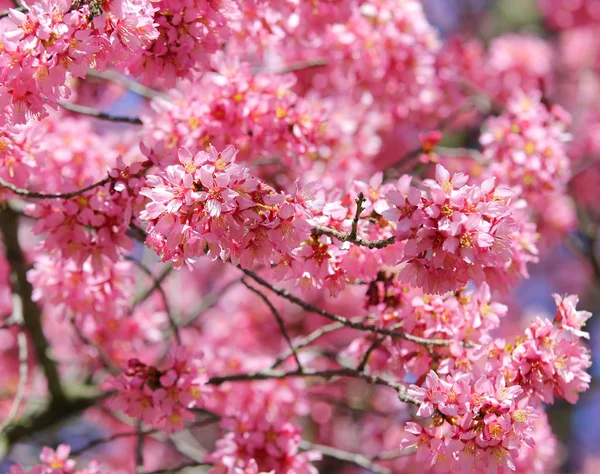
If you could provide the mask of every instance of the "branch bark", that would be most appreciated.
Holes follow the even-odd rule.
[[[50,355],[50,346],[44,334],[41,319],[41,311],[32,298],[33,287],[27,278],[28,267],[18,237],[19,215],[10,208],[8,206],[0,212],[0,233],[2,234],[5,248],[6,257],[10,267],[15,291],[21,300],[24,326],[29,334],[32,341],[37,359],[43,370],[51,397],[51,404],[64,404],[66,397],[60,379],[57,366]]]

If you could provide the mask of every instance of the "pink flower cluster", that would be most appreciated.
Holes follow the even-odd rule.
[[[87,468],[75,470],[76,463],[74,459],[69,459],[71,448],[67,445],[61,444],[55,450],[47,446],[43,447],[40,455],[41,465],[37,465],[28,471],[24,470],[22,466],[18,464],[10,468],[10,474],[108,474],[108,471],[101,469],[97,461],[91,461]]]
[[[404,242],[402,262],[406,263],[400,274],[401,280],[423,289],[429,293],[441,293],[462,287],[470,280],[478,283],[486,281],[486,269],[503,268],[509,265],[512,254],[511,242],[513,234],[518,228],[508,204],[511,196],[510,190],[495,186],[494,178],[484,181],[481,186],[466,186],[467,176],[461,173],[452,175],[440,165],[436,166],[436,180],[427,180],[423,183],[427,190],[423,191],[411,186],[407,176],[401,179],[396,190],[389,192],[387,197],[393,207],[383,213],[383,217],[394,224],[396,239]]]
[[[426,377],[425,387],[411,385],[407,392],[420,402],[417,416],[432,417],[438,421],[427,429],[411,421],[406,425],[407,437],[403,442],[402,447],[417,447],[417,459],[438,472],[467,473],[473,472],[504,473],[506,468],[515,470],[514,461],[523,446],[532,447],[534,442],[531,436],[533,421],[539,414],[529,405],[527,397],[522,399],[523,389],[517,385],[507,385],[502,374],[493,379],[485,377],[475,380],[469,375],[441,379],[432,370]]]
[[[329,87],[341,92],[354,89],[357,94],[366,89],[373,95],[378,106],[394,112],[397,116],[406,117],[412,112],[417,113],[434,108],[437,94],[435,75],[436,54],[439,48],[437,33],[427,21],[420,2],[413,0],[370,0],[354,3],[349,19],[344,23],[336,23],[326,27],[309,48],[301,46],[296,50],[297,60],[325,59],[329,65],[326,70]],[[290,58],[293,54],[286,50],[285,55]]]
[[[216,450],[204,459],[214,464],[210,474],[255,474],[268,471],[279,474],[318,474],[317,469],[309,463],[321,459],[320,453],[312,451],[300,452],[301,430],[292,424],[281,419],[270,421],[242,416],[238,418],[228,419],[223,422],[223,426],[228,432],[223,438],[217,441]]]
[[[541,102],[541,94],[535,93],[528,95],[519,92],[509,102],[506,112],[498,117],[488,119],[485,126],[486,130],[481,136],[480,141],[483,146],[483,153],[490,163],[490,172],[502,182],[522,189],[524,196],[535,203],[535,199],[542,197],[553,191],[563,191],[570,177],[570,161],[566,154],[565,143],[567,137],[566,128],[570,120],[569,114],[556,104],[550,108]]]
[[[134,210],[140,206],[143,200],[139,195],[139,191],[143,184],[142,173],[145,164],[138,162],[127,167],[121,160],[117,168],[109,171],[109,182],[70,199],[45,199],[38,203],[29,205],[27,210],[28,214],[38,219],[34,230],[35,234],[48,233],[42,247],[49,252],[56,252],[66,259],[71,258],[81,265],[90,258],[95,268],[102,269],[104,255],[116,262],[121,253],[132,248],[132,243],[126,233],[134,216]]]
[[[121,62],[141,51],[148,41],[157,36],[152,17],[153,10],[149,0],[120,0],[109,3],[109,10],[101,12],[92,12],[86,3],[81,5],[70,0],[49,1],[44,0],[31,5],[28,14],[12,9],[9,15],[12,24],[5,26],[0,33],[0,85],[5,91],[2,95],[10,98],[11,107],[3,110],[13,123],[23,123],[31,117],[40,118],[47,116],[45,105],[67,97],[71,91],[66,84],[69,77],[84,77],[88,66],[104,69],[109,62]]]
[[[178,154],[179,164],[167,166],[163,174],[147,176],[147,187],[141,190],[141,194],[151,199],[139,218],[149,221],[147,244],[157,252],[164,261],[172,261],[176,266],[207,253],[214,258],[236,262],[246,268],[262,263],[268,265],[274,260],[289,258],[290,253],[308,237],[310,230],[304,215],[304,209],[296,203],[292,197],[279,193],[262,181],[251,176],[248,169],[234,163],[236,152],[232,146],[219,153],[212,145],[209,152],[200,151],[193,156],[187,148],[181,148]]]
[[[240,64],[231,59],[218,56],[212,60],[216,71],[204,75],[200,84],[183,84],[180,89],[172,92],[170,99],[158,99],[153,102],[154,113],[149,115],[144,128],[145,142],[162,166],[173,163],[176,159],[176,152],[181,147],[186,147],[192,152],[208,150],[209,143],[220,149],[233,144],[239,151],[239,158],[247,162],[278,159],[291,166],[296,166],[299,162],[306,167],[318,156],[318,147],[323,140],[325,109],[319,104],[301,97],[291,91],[296,81],[294,74],[283,74],[279,75],[266,73],[254,74],[247,63]]]
[[[195,419],[194,415],[190,409],[204,407],[206,394],[210,391],[206,384],[208,378],[200,358],[191,356],[183,346],[177,346],[170,354],[169,361],[160,369],[145,364],[136,359],[131,359],[124,374],[118,377],[107,380],[107,386],[118,391],[109,402],[111,409],[122,411],[133,418],[140,419],[145,423],[170,433],[182,429],[186,421]]]
[[[561,302],[556,318],[562,322],[558,329],[549,320],[537,318],[525,332],[525,338],[517,339],[514,349],[506,351],[505,355],[500,355],[500,361],[505,367],[508,376],[534,397],[546,403],[552,403],[555,397],[563,398],[571,403],[577,403],[579,393],[588,389],[591,378],[586,371],[591,365],[590,351],[582,346],[579,339],[573,332],[579,330],[562,326],[563,310]],[[590,317],[586,312],[579,312],[584,313],[584,317]],[[491,353],[494,357],[496,352],[492,349]]]
[[[166,87],[173,87],[179,77],[190,77],[209,68],[211,55],[220,50],[230,35],[230,22],[240,14],[235,1],[229,0],[214,2],[203,0],[152,0],[155,11],[153,19],[158,34],[139,56],[128,64],[128,68],[132,75],[141,78],[143,82],[155,84],[159,81]]]

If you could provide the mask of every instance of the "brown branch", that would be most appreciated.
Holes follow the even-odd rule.
[[[118,116],[103,112],[97,110],[89,107],[62,101],[56,103],[61,107],[69,111],[98,119],[119,123],[126,123],[134,125],[143,125],[143,121],[137,117],[130,117]]]
[[[107,71],[101,72],[90,68],[87,72],[87,76],[106,81],[112,82],[120,85],[140,96],[149,99],[153,99],[159,97],[165,97],[165,94],[159,91],[150,88],[141,84],[135,80],[116,71]]]
[[[247,283],[243,278],[242,280],[242,284],[251,291],[260,297],[270,309],[276,320],[279,326],[282,335],[286,341],[293,355],[297,365],[299,371],[304,370],[301,363],[297,352],[285,327],[285,324],[282,317],[278,311],[268,298],[261,292],[252,286]]]
[[[149,298],[151,294],[161,286],[163,282],[173,270],[173,267],[167,266],[158,277],[153,278],[153,282],[151,286],[137,297],[135,299],[130,310],[130,314],[134,311],[136,307]]]
[[[28,359],[27,340],[24,332],[20,330],[17,338],[19,350],[19,381],[16,394],[9,412],[6,418],[0,426],[0,435],[13,422],[17,415],[19,408],[24,397],[28,374]]]
[[[379,346],[385,339],[387,336],[384,335],[379,337],[374,340],[365,353],[360,363],[357,367],[357,371],[364,372],[367,365],[370,357],[374,350],[376,350]]]
[[[135,453],[136,454],[135,459],[138,474],[145,474],[144,467],[144,458],[143,454],[144,440],[145,435],[142,428],[142,421],[138,419],[137,426],[137,439]]]
[[[294,344],[294,348],[298,350],[308,345],[317,339],[328,333],[338,330],[347,326],[339,322],[335,322],[324,326],[314,331],[310,334],[298,340],[296,344]],[[289,357],[292,355],[291,350],[287,350],[278,356],[271,367],[273,369],[277,368],[280,365]],[[362,321],[364,318],[356,318],[358,319]]]
[[[379,385],[390,387],[396,391],[399,399],[404,402],[419,405],[418,401],[409,395],[405,386],[399,383],[391,381],[380,376],[364,374],[359,372],[355,369],[347,367],[317,371],[319,370],[308,369],[291,371],[277,371],[269,369],[254,372],[228,375],[226,376],[218,376],[210,378],[207,383],[211,385],[220,385],[227,382],[254,381],[259,380],[297,378],[321,378],[346,377],[363,379],[369,383]]]
[[[127,255],[126,259],[132,262],[153,280],[154,284],[153,286],[159,291],[163,300],[169,323],[169,325],[178,344],[181,345],[181,337],[178,326],[172,314],[168,300],[167,295],[160,282],[157,282],[157,280],[150,269],[145,266],[145,265],[134,258]]]
[[[104,179],[79,190],[65,193],[43,193],[31,191],[25,189],[19,188],[12,184],[7,182],[0,178],[0,186],[11,191],[16,194],[27,198],[36,199],[69,199],[80,195],[97,187],[103,186],[111,181],[113,178],[108,177]]]
[[[376,464],[364,455],[345,451],[332,447],[313,443],[303,440],[300,444],[301,449],[306,450],[311,450],[319,452],[324,456],[344,462],[356,465],[376,474],[391,474],[390,470]]]
[[[32,286],[27,277],[28,267],[18,238],[19,216],[11,208],[7,207],[0,212],[0,232],[3,237],[6,255],[11,271],[15,291],[21,299],[24,325],[30,335],[38,362],[41,366],[47,381],[48,388],[53,403],[62,404],[66,399],[55,362],[50,357],[50,346],[44,334],[41,319],[41,311],[32,298]]]
[[[185,469],[206,466],[212,466],[212,463],[203,463],[205,462],[200,463],[195,461],[193,461],[181,465],[177,467],[168,469],[164,469],[152,471],[145,474],[172,474],[176,473]]]
[[[390,460],[411,455],[416,452],[416,448],[407,448],[403,449],[400,449],[392,451],[384,452],[371,458],[373,461]]]
[[[380,249],[386,247],[395,243],[395,237],[390,237],[386,239],[371,241],[362,238],[358,236],[353,237],[351,233],[347,233],[323,226],[314,226],[312,230],[313,234],[318,235],[327,235],[335,238],[342,242],[350,242],[356,245],[367,247],[371,249]]]
[[[184,321],[179,323],[179,327],[182,328],[187,326],[191,324],[206,311],[215,306],[220,300],[223,295],[233,286],[242,281],[237,279],[231,281],[221,288],[217,290],[213,291],[205,296],[202,301],[198,308],[193,311],[193,316],[189,317]]]
[[[364,331],[369,331],[380,334],[401,338],[421,345],[443,347],[448,346],[455,341],[439,339],[428,339],[397,331],[378,327],[378,326],[356,322],[342,316],[334,314],[306,302],[295,296],[285,289],[281,289],[272,285],[255,273],[251,271],[238,266],[244,273],[261,285],[269,289],[278,295],[303,308],[307,311],[313,313],[318,314],[329,319],[340,323],[351,328]],[[471,346],[470,342],[465,345]]]
[[[275,71],[275,74],[286,74],[292,72],[296,72],[304,70],[317,68],[326,66],[328,63],[326,59],[316,58],[318,59],[309,60],[288,65]]]

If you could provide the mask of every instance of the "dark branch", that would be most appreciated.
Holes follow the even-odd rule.
[[[135,117],[128,117],[118,116],[96,110],[92,108],[59,100],[58,105],[67,110],[76,113],[99,119],[119,123],[126,123],[134,125],[142,125],[143,121],[139,118]]]
[[[154,286],[159,292],[163,300],[169,323],[169,325],[178,344],[181,344],[181,338],[178,325],[174,319],[169,304],[167,295],[160,282],[158,282],[152,271],[143,264],[134,258],[128,256],[127,259],[131,261],[154,281]]]
[[[32,341],[38,362],[41,366],[47,381],[48,389],[54,403],[63,403],[66,399],[55,362],[50,357],[50,346],[44,334],[41,321],[41,311],[32,298],[33,287],[27,278],[28,267],[18,237],[19,215],[8,207],[0,212],[0,232],[3,237],[6,255],[11,271],[15,293],[19,295],[22,305],[24,326],[28,331]]]
[[[306,450],[313,450],[319,452],[324,456],[341,461],[359,466],[367,470],[376,474],[388,474],[392,473],[389,469],[379,466],[362,454],[348,452],[332,447],[313,443],[303,440],[300,445],[301,449]]]
[[[61,199],[69,199],[80,195],[97,187],[103,186],[111,181],[112,178],[108,177],[104,179],[79,190],[66,193],[43,193],[31,191],[17,187],[12,184],[7,182],[0,178],[0,186],[11,191],[16,194],[27,198],[36,199],[52,199],[56,198]]]
[[[269,289],[278,295],[305,309],[305,310],[322,316],[351,328],[364,331],[370,331],[376,333],[401,338],[419,344],[426,346],[436,346],[441,347],[448,346],[454,341],[439,339],[428,339],[397,331],[378,327],[378,326],[356,322],[342,316],[334,314],[313,305],[305,302],[292,294],[288,291],[274,286],[252,271],[239,267],[244,273],[261,285]],[[471,346],[470,342],[465,345]]]
[[[293,355],[297,365],[298,370],[302,371],[303,368],[301,363],[297,352],[285,327],[285,324],[282,317],[279,313],[275,307],[267,297],[261,292],[247,283],[244,279],[242,283],[251,291],[258,295],[265,303],[269,307],[275,318],[279,326],[280,330],[290,349]]]

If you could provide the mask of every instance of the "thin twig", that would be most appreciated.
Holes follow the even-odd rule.
[[[145,474],[173,474],[188,468],[192,468],[206,466],[212,466],[212,463],[203,463],[205,462],[200,463],[195,461],[193,461],[181,465],[177,467],[168,469],[164,469],[152,471]]]
[[[338,330],[342,328],[346,327],[343,323],[337,322],[325,325],[318,329],[314,331],[310,334],[300,339],[294,344],[294,348],[298,350],[308,345],[317,339],[328,333]],[[286,359],[292,355],[292,350],[287,350],[276,358],[271,368],[274,369],[283,363]],[[363,320],[363,318],[357,318],[357,320]]]
[[[173,317],[168,300],[167,294],[160,283],[154,285],[161,295],[163,302],[165,306],[165,310],[167,314],[169,325],[178,344],[182,343],[178,325],[177,324]],[[156,284],[156,278],[153,274],[151,270],[145,266],[145,265],[134,258],[127,255],[126,259],[130,260],[152,279]]]
[[[25,189],[19,188],[12,184],[7,182],[0,178],[0,186],[11,191],[16,194],[27,198],[36,199],[69,199],[80,195],[97,187],[103,186],[111,181],[111,176],[104,179],[79,190],[65,193],[46,193],[36,192]]]
[[[397,337],[422,345],[443,347],[448,346],[455,341],[439,339],[428,339],[397,331],[378,327],[378,326],[355,322],[342,316],[334,314],[308,303],[295,296],[288,291],[274,286],[255,273],[251,271],[238,266],[244,273],[261,285],[269,289],[278,295],[286,299],[312,313],[318,314],[333,321],[339,322],[348,327],[359,330],[366,331],[370,331],[375,333]],[[466,346],[472,346],[472,343],[465,343]]]
[[[275,71],[275,74],[286,74],[292,72],[296,72],[304,70],[317,68],[326,66],[328,63],[326,59],[317,58],[317,59],[310,60],[296,63],[288,65],[279,69]]]
[[[133,312],[136,307],[143,302],[148,299],[153,292],[159,288],[159,287],[172,271],[174,267],[168,266],[163,269],[161,274],[157,277],[153,279],[153,282],[151,286],[137,297],[135,299],[129,312]]]
[[[405,386],[397,382],[392,381],[379,376],[360,373],[355,369],[347,367],[317,371],[319,370],[308,369],[291,371],[276,371],[269,369],[254,372],[212,377],[206,382],[211,385],[220,385],[227,382],[254,381],[259,380],[297,378],[323,378],[344,377],[357,378],[362,379],[372,384],[381,385],[389,387],[396,391],[399,399],[404,402],[418,405],[420,403],[408,394]]]
[[[348,237],[348,241],[352,242],[357,240],[358,234],[358,224],[361,214],[364,210],[364,204],[366,200],[363,193],[360,192],[356,200],[356,204],[357,206],[355,215],[352,224],[351,231]]]
[[[198,318],[206,311],[215,306],[229,289],[233,286],[241,281],[241,279],[237,279],[229,282],[223,287],[210,293],[203,297],[202,301],[198,308],[193,311],[193,315],[182,322],[180,322],[179,326],[180,328],[185,327],[193,323]]]
[[[296,362],[298,368],[300,371],[304,370],[301,363],[297,352],[285,327],[285,324],[282,317],[278,311],[268,298],[261,292],[252,286],[242,279],[242,284],[251,291],[258,295],[265,303],[269,307],[277,322],[279,326],[280,330],[290,349]]]
[[[134,125],[142,125],[143,121],[137,117],[130,117],[118,116],[103,112],[97,110],[89,107],[59,100],[58,105],[69,111],[99,119],[119,123],[126,123]]]
[[[27,339],[25,334],[21,328],[20,330],[17,339],[19,351],[18,361],[19,359],[19,381],[16,394],[13,400],[11,408],[6,418],[0,426],[0,433],[3,433],[6,428],[10,425],[17,416],[19,408],[24,397],[28,374],[28,360]]]
[[[96,439],[88,443],[82,447],[76,450],[71,452],[71,456],[76,456],[91,449],[100,445],[109,443],[118,439],[138,436],[141,432],[137,430],[127,432],[117,433],[105,438]],[[219,421],[220,418],[211,413],[209,418],[191,424],[189,428],[197,428],[209,425]],[[153,429],[143,430],[141,433],[145,436],[150,436],[161,432],[161,430],[155,428]]]
[[[356,465],[376,474],[389,474],[392,472],[388,469],[380,466],[374,463],[368,458],[361,454],[344,451],[333,447],[317,444],[302,440],[300,444],[301,449],[316,451],[320,453],[324,456],[348,463]]]
[[[137,425],[137,434],[136,451],[135,449],[136,455],[136,465],[138,474],[145,474],[144,467],[144,458],[143,454],[144,440],[145,435],[142,428],[142,424],[141,420],[138,420]]]
[[[365,353],[360,363],[357,367],[358,372],[363,372],[365,369],[369,359],[374,350],[384,341],[387,336],[383,335],[375,339]]]
[[[411,455],[416,452],[416,448],[406,448],[404,449],[400,449],[392,451],[384,452],[371,458],[373,461],[390,460]]]
[[[395,237],[391,237],[384,239],[374,241],[370,241],[357,236],[352,236],[352,233],[347,233],[323,226],[314,226],[312,230],[314,235],[327,235],[335,238],[342,242],[350,242],[356,245],[366,247],[372,249],[380,249],[386,247],[395,243]]]
[[[124,87],[134,93],[142,97],[149,99],[153,99],[159,97],[165,97],[165,94],[159,91],[150,88],[141,84],[135,80],[116,71],[108,71],[100,72],[90,68],[87,72],[88,76],[99,79],[116,83]]]
[[[83,344],[93,349],[97,352],[100,359],[105,367],[113,374],[118,374],[121,372],[112,362],[104,352],[104,351],[85,336],[77,324],[76,319],[71,318],[70,322],[76,334]]]

